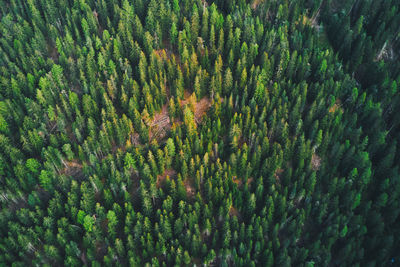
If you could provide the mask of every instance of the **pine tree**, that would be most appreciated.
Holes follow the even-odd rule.
[[[200,21],[199,20],[199,16],[197,8],[196,4],[195,6],[194,4],[191,19],[191,28],[192,44],[195,44],[199,35],[199,31],[200,25],[199,26]]]
[[[171,44],[174,45],[177,43],[178,32],[177,27],[175,22],[172,22],[171,28],[170,31]]]

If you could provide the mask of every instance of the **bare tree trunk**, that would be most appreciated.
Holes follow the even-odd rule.
[[[320,13],[322,7],[325,1],[323,1],[325,0],[321,1],[321,3],[317,11],[313,16],[311,19],[311,24],[314,25],[315,23],[315,21],[318,17]]]
[[[353,8],[355,5],[357,1],[358,0],[354,0],[354,1],[350,9],[346,15],[348,16],[351,12],[353,9]]]
[[[378,54],[377,54],[375,59],[379,61],[382,57],[383,54],[385,50],[387,45],[387,41],[386,41]]]

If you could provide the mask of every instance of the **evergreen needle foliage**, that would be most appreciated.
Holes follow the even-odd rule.
[[[0,266],[381,266],[400,266],[400,27],[400,1],[396,0],[133,0],[0,0]]]

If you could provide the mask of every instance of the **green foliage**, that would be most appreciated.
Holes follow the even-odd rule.
[[[84,224],[84,219],[86,215],[86,213],[84,211],[80,210],[79,211],[77,215],[77,222],[82,225]]]
[[[93,226],[95,221],[93,217],[89,215],[86,215],[83,220],[83,224],[84,228],[87,232],[91,232],[93,230]]]
[[[399,1],[340,1],[224,1],[157,1],[153,0],[117,1],[22,1],[10,0],[0,4],[0,209],[0,266],[44,265],[49,266],[188,266],[192,265],[253,266],[351,266],[398,265],[400,237],[400,176],[399,172],[400,100],[398,89],[400,69]]]
[[[47,191],[51,191],[53,188],[50,173],[48,171],[44,170],[42,170],[39,177],[40,185]]]
[[[135,170],[137,169],[136,165],[136,161],[131,153],[127,152],[129,153],[126,153],[124,161],[124,166],[129,169],[135,169]]]
[[[35,159],[31,158],[26,161],[26,167],[34,174],[38,174],[40,166],[40,163]]]

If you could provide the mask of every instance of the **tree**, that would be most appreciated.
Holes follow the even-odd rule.
[[[208,9],[203,9],[202,17],[202,21],[201,36],[203,40],[208,40]]]
[[[170,34],[171,44],[174,45],[177,43],[177,38],[178,34],[177,27],[175,22],[172,22],[171,28],[170,30]]]
[[[77,215],[77,221],[78,223],[83,225],[84,223],[84,221],[86,214],[84,211],[80,210],[79,211]]]
[[[39,177],[40,184],[46,191],[50,192],[54,189],[53,188],[51,177],[49,172],[45,170],[42,170]]]
[[[74,154],[73,152],[70,144],[64,144],[62,148],[63,151],[67,157],[68,160],[73,160],[75,155]]]
[[[166,144],[167,149],[168,153],[168,157],[169,155],[172,159],[175,155],[175,146],[174,141],[170,138],[168,138]]]
[[[7,122],[1,114],[0,115],[0,132],[6,135],[8,135],[9,131],[9,127]]]
[[[125,168],[130,169],[137,170],[136,163],[136,161],[131,153],[127,152],[124,159],[124,164]]]
[[[199,35],[199,27],[200,29],[199,20],[199,16],[197,8],[197,5],[194,5],[193,8],[191,20],[191,29],[192,43],[193,45],[196,43],[198,35]]]
[[[40,163],[35,159],[31,158],[26,161],[26,166],[30,172],[31,171],[34,174],[38,174],[40,166]]]
[[[192,137],[196,132],[196,128],[197,128],[194,118],[195,120],[194,115],[188,106],[186,105],[184,109],[184,122],[187,128],[187,132],[189,137]]]
[[[191,261],[191,259],[188,252],[186,251],[185,251],[183,256],[183,260],[184,264],[189,265]]]
[[[40,265],[63,266],[91,265],[96,266],[133,265],[176,266],[192,264],[246,266],[300,265],[313,266],[346,265],[353,266],[396,265],[398,258],[396,253],[400,240],[398,220],[400,212],[399,135],[400,109],[398,52],[400,45],[398,28],[400,1],[236,1],[170,1],[116,0],[78,1],[10,0],[0,6],[0,211],[0,266]],[[155,123],[165,131],[160,135],[156,134]]]
[[[84,229],[88,232],[92,232],[93,230],[93,226],[95,222],[94,218],[92,216],[88,215],[87,214],[84,218],[83,223]]]
[[[113,239],[115,238],[116,234],[116,232],[118,224],[118,220],[116,215],[114,211],[113,210],[109,210],[107,214],[108,226],[108,231]]]

